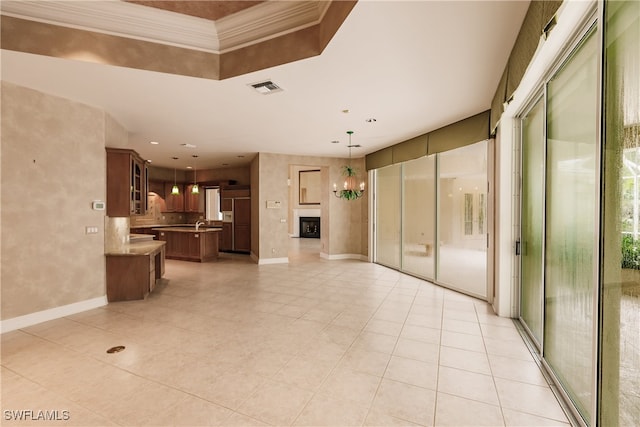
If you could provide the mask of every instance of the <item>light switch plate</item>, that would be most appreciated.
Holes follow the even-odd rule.
[[[279,209],[281,206],[281,201],[267,200],[266,205],[267,209]]]
[[[98,232],[98,227],[96,226],[86,226],[85,229],[85,234],[97,234]]]

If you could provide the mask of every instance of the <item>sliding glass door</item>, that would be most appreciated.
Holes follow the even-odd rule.
[[[438,205],[439,209],[438,268],[437,281],[447,286],[484,299],[487,297],[487,284],[486,280],[488,231],[487,222],[487,140],[475,144],[445,152],[439,154],[439,192]]]
[[[540,98],[522,119],[522,171],[521,236],[520,240],[521,272],[520,317],[539,347],[542,341],[543,301],[543,280],[544,216],[545,132],[545,118],[544,99]]]
[[[601,298],[601,376],[599,410],[599,423],[603,426],[640,426],[640,67],[640,1],[614,1],[605,3],[605,122],[603,216],[603,248]]]
[[[547,85],[546,213],[545,248],[545,288],[544,357],[585,420],[591,420],[593,380],[594,281],[597,270],[597,249],[596,228],[598,224],[598,132],[598,43],[594,29]]]
[[[598,37],[593,27],[584,37],[569,57],[547,82],[545,94],[521,116],[522,131],[521,248],[520,317],[539,349],[544,363],[585,422],[591,423],[594,405],[595,361],[594,355],[595,293],[599,270],[599,184],[600,180],[599,145]]]
[[[402,237],[403,247],[403,260],[402,267],[405,272],[429,279],[435,279],[435,247],[436,242],[435,209],[435,156],[433,155],[406,162],[403,166],[403,198],[402,202],[403,208],[403,233]]]
[[[386,167],[376,170],[375,218],[376,242],[376,262],[392,268],[401,269],[401,245],[400,241],[401,233],[401,164]]]
[[[481,142],[385,167],[376,170],[375,225],[376,262],[440,284],[483,299],[487,299],[487,246],[489,229],[488,206],[487,155],[488,141]]]

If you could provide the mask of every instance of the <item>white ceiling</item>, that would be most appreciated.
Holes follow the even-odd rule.
[[[353,143],[363,147],[353,149],[353,157],[359,157],[488,109],[530,1],[374,1],[360,0],[320,56],[315,57],[220,81],[216,81],[1,50],[1,71],[3,80],[102,108],[130,131],[129,146],[158,166],[183,168],[193,164],[192,154],[198,154],[197,168],[219,168],[225,162],[232,166],[246,163],[258,152],[338,157],[348,157],[346,130],[354,130]],[[269,78],[285,90],[262,96],[247,85]],[[182,142],[197,145],[195,149],[181,147]],[[376,123],[367,123],[366,118],[376,118]]]

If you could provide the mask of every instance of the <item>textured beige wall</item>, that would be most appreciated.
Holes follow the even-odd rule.
[[[334,181],[339,187],[344,179],[342,175],[342,167],[347,163],[347,159],[260,153],[258,162],[260,187],[258,191],[259,237],[260,259],[287,257],[289,241],[288,233],[289,227],[287,223],[280,222],[281,218],[289,219],[289,188],[287,181],[292,165],[302,165],[320,168],[324,187],[321,205],[321,251],[329,255],[357,254],[366,256],[368,252],[366,235],[368,227],[367,195],[356,201],[347,201],[334,197],[332,191]],[[353,159],[352,164],[357,169],[362,180],[366,181],[364,159]],[[271,200],[281,202],[281,209],[266,209],[266,203]]]
[[[25,88],[2,82],[2,112],[1,203],[2,248],[1,267],[2,319],[8,319],[105,295],[104,226],[104,212],[91,210],[91,201],[106,199],[106,167],[105,140],[106,115],[100,110]],[[99,234],[85,235],[85,226],[98,226]],[[108,135],[116,135],[120,133],[110,121]]]

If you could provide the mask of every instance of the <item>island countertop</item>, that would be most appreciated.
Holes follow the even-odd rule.
[[[183,227],[170,227],[154,228],[151,230],[158,231],[167,231],[176,232],[193,233],[218,232],[222,231],[222,228],[201,228],[197,230],[193,227],[187,227],[181,226]]]
[[[164,224],[159,223],[157,224],[131,225],[131,229],[152,229],[156,228],[161,229],[179,227],[195,227],[195,224],[191,223]],[[222,222],[214,223],[216,222],[210,222],[202,225],[201,224],[201,228],[222,228]]]

